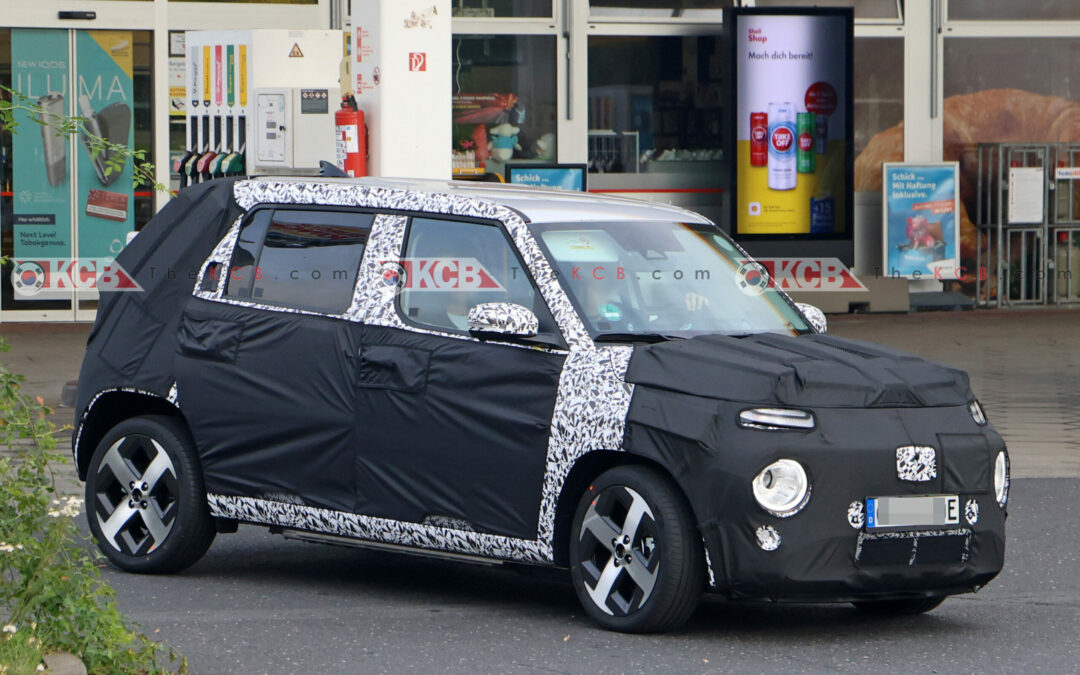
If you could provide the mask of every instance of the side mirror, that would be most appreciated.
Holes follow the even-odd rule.
[[[824,334],[827,332],[827,320],[823,311],[813,305],[806,303],[796,302],[797,307],[806,319],[813,327],[817,333]]]
[[[529,309],[517,304],[504,302],[481,303],[470,308],[468,315],[468,325],[469,331],[478,337],[510,337],[525,338],[537,336],[539,328],[539,322],[535,314]]]

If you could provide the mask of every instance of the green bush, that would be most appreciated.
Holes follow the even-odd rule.
[[[116,606],[114,592],[103,580],[97,567],[102,557],[79,531],[75,519],[84,507],[80,498],[57,496],[54,469],[68,463],[67,453],[57,450],[56,427],[46,417],[51,412],[39,397],[35,400],[20,391],[24,379],[0,364],[0,463],[0,673],[32,673],[43,669],[43,655],[64,650],[82,659],[90,673],[129,673],[188,672],[185,658],[138,632]],[[0,352],[9,349],[0,337]]]

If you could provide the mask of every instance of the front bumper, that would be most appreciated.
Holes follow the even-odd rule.
[[[994,500],[992,471],[993,459],[1005,443],[991,427],[977,427],[966,408],[816,409],[817,428],[808,432],[774,432],[736,428],[734,421],[743,406],[720,401],[713,426],[695,429],[695,443],[650,423],[647,413],[632,415],[627,441],[631,451],[650,454],[670,468],[689,498],[708,551],[712,588],[732,598],[795,601],[847,601],[952,594],[979,590],[999,573],[1004,563],[1006,511]],[[961,499],[958,525],[869,532],[865,524],[865,501],[868,497],[955,494]],[[774,517],[759,507],[751,491],[751,480],[764,466],[784,456],[801,462],[808,474],[812,492],[805,509],[788,518]],[[938,466],[934,478],[919,483],[899,479],[896,463],[896,448],[906,445],[930,445],[937,450]]]

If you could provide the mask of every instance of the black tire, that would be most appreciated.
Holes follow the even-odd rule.
[[[633,633],[662,632],[677,628],[693,614],[703,593],[705,576],[703,545],[688,505],[675,486],[657,472],[641,466],[620,466],[601,474],[583,494],[571,523],[569,549],[572,584],[586,613],[604,629]],[[636,511],[643,514],[634,524],[632,516]]]
[[[912,598],[891,600],[857,601],[852,603],[856,608],[867,613],[882,616],[902,616],[923,614],[936,608],[945,601],[945,596],[930,596],[932,597]]]
[[[201,471],[190,433],[180,420],[166,416],[142,416],[123,421],[108,432],[99,444],[91,460],[86,480],[86,508],[90,529],[100,549],[111,562],[123,570],[138,573],[173,573],[187,568],[203,556],[215,537],[216,530],[208,509]]]

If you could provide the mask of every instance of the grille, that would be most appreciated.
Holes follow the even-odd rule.
[[[861,566],[878,566],[901,565],[916,567],[927,565],[940,565],[962,563],[966,562],[968,558],[971,531],[967,529],[956,529],[952,530],[905,532],[861,533],[856,544],[855,559]]]

